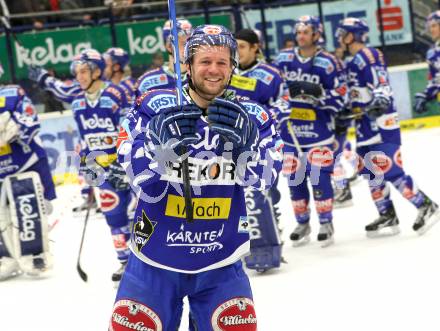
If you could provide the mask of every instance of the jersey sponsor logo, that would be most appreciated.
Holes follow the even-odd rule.
[[[392,130],[399,129],[400,127],[399,121],[398,119],[398,115],[395,111],[394,113],[386,114],[385,114],[381,116],[377,119],[377,123],[379,127],[385,130]]]
[[[185,224],[182,224],[178,231],[167,231],[166,244],[169,247],[178,247],[180,248],[185,247],[189,248],[189,254],[205,254],[214,252],[223,249],[223,245],[218,239],[222,237],[224,232],[224,224],[222,223],[220,228],[214,230],[194,231],[193,226],[188,232],[185,228]]]
[[[6,97],[4,96],[0,96],[0,107],[3,107],[1,108],[5,107],[6,103]]]
[[[144,92],[150,89],[155,88],[169,84],[168,83],[168,78],[166,74],[158,74],[160,75],[155,75],[146,77],[140,84],[138,89],[142,92]]]
[[[147,102],[147,106],[157,113],[162,109],[169,108],[177,105],[176,95],[167,95],[161,94],[153,97]]]
[[[294,107],[296,108],[292,108],[290,113],[289,118],[294,120],[311,121],[316,121],[316,112],[312,109],[302,108],[298,108]]]
[[[73,111],[83,110],[86,109],[86,100],[84,99],[76,99],[78,100],[74,100],[73,104],[72,102],[72,107]]]
[[[278,63],[283,62],[289,62],[293,60],[294,58],[294,54],[292,53],[280,53],[276,59],[277,64]]]
[[[274,78],[274,75],[270,73],[267,71],[261,69],[257,69],[253,71],[252,71],[249,73],[249,77],[254,78],[262,82],[267,85],[270,85]]]
[[[233,331],[237,330],[244,331],[257,331],[257,320],[253,301],[249,298],[243,297],[238,297],[229,300],[219,305],[214,311],[211,318],[211,324],[214,331]]]
[[[8,155],[12,153],[12,150],[10,144],[5,144],[7,145],[0,146],[0,156],[4,156]]]
[[[115,125],[114,125],[110,117],[103,118],[99,117],[96,113],[91,116],[91,117],[87,118],[86,119],[82,113],[79,117],[80,121],[80,122],[84,130],[91,130],[99,128],[101,129],[105,129],[109,131],[116,131]]]
[[[228,219],[231,207],[231,198],[192,198],[193,208],[193,213],[194,219],[203,219],[207,220],[222,219]],[[184,197],[169,194],[167,200],[165,215],[178,218],[186,218],[186,210],[185,201]]]
[[[255,91],[257,84],[257,79],[253,78],[236,75],[233,75],[231,81],[230,85],[238,89],[250,91]]]
[[[355,56],[353,60],[353,63],[361,70],[365,68],[366,64],[366,63],[360,54],[356,56]]]
[[[142,249],[150,239],[155,229],[157,222],[151,221],[146,214],[144,210],[142,210],[142,216],[138,216],[135,224],[133,228],[133,237],[132,239],[138,252],[142,250]]]
[[[156,312],[147,306],[132,300],[126,299],[116,301],[114,306],[109,331],[128,331],[132,330],[139,331],[163,331],[162,321]]]
[[[101,96],[99,103],[100,108],[105,108],[114,109],[115,104],[117,108],[117,104],[109,97],[104,97],[106,96],[102,97]]]
[[[393,163],[390,157],[389,157],[383,153],[379,154],[376,154],[372,156],[371,156],[370,160],[372,164],[371,165],[370,169],[373,173],[378,174],[384,174],[388,172],[391,168],[393,164]]]
[[[300,167],[301,163],[299,159],[294,155],[285,153],[284,156],[282,167],[282,173],[286,175],[294,174]]]
[[[394,159],[394,163],[401,168],[403,168],[403,165],[401,153],[400,147],[395,153],[393,159]]]
[[[296,71],[294,70],[283,73],[287,81],[304,81],[311,82],[316,84],[320,84],[320,79],[319,75],[316,75],[312,74],[303,72],[301,68],[300,68]]]
[[[108,132],[102,132],[100,133],[95,133],[85,134],[84,136],[84,140],[86,143],[90,151],[100,150],[104,150],[113,148],[116,146],[116,142],[118,137],[118,133],[116,132],[106,133]]]
[[[314,132],[315,128],[313,123],[309,123],[311,124],[294,125],[296,124],[292,125],[292,126],[297,137],[306,138],[318,138],[319,136],[320,135],[316,132]]]
[[[208,160],[188,157],[189,177],[192,185],[200,186],[211,185],[235,185],[236,171],[236,166],[231,160],[227,160],[221,157],[219,157]],[[182,171],[182,163],[179,162],[167,163],[166,173],[161,176],[161,180],[182,183],[183,174]]]
[[[309,163],[312,165],[320,167],[327,167],[332,165],[333,163],[333,153],[331,149],[327,147],[314,147],[308,151],[307,158]]]
[[[208,25],[203,28],[203,32],[206,34],[217,35],[221,34],[222,30],[220,26],[210,25]]]
[[[119,204],[120,200],[118,195],[114,192],[110,190],[102,189],[101,189],[99,193],[100,201],[100,205],[102,212],[108,212],[114,210]]]
[[[330,60],[325,58],[319,57],[315,57],[313,64],[318,67],[323,68],[326,72],[328,74],[332,73],[334,70],[335,69],[334,66]]]
[[[263,125],[269,120],[269,116],[267,112],[260,106],[258,104],[246,102],[242,102],[242,104],[248,112],[249,113],[255,116],[260,123],[262,125]]]
[[[13,88],[4,88],[0,90],[0,96],[7,97],[13,97],[18,95],[18,91],[16,87],[11,87]]]

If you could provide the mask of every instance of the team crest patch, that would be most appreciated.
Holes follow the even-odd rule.
[[[211,324],[214,331],[257,331],[257,320],[254,307],[254,303],[251,299],[243,297],[234,298],[219,305],[214,312],[211,318]]]
[[[208,25],[203,28],[203,32],[207,34],[216,35],[220,34],[222,31],[221,27],[213,25]]]
[[[125,299],[116,302],[113,311],[109,331],[127,331],[131,330],[142,331],[163,331],[162,322],[157,313],[147,306],[131,300]]]
[[[133,230],[133,241],[138,252],[142,250],[142,249],[149,240],[154,232],[157,223],[150,220],[147,216],[144,210],[142,210],[142,216],[138,216],[135,224]]]

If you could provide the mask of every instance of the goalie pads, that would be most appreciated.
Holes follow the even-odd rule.
[[[297,99],[301,97],[308,97],[317,101],[323,96],[323,91],[321,85],[315,83],[304,81],[294,81],[289,83],[288,87],[290,99]]]
[[[262,192],[249,187],[245,189],[245,198],[248,216],[251,250],[250,255],[245,257],[245,261],[247,268],[256,270],[259,272],[263,272],[273,268],[279,268],[282,260],[281,251],[282,246],[279,233],[271,196],[269,191]]]
[[[51,260],[49,250],[48,229],[47,214],[45,207],[43,188],[39,175],[35,172],[27,172],[9,176],[4,179],[2,187],[1,208],[6,215],[5,220],[1,222],[1,228],[7,230],[2,232],[3,244],[7,251],[4,255],[14,258],[22,271],[32,276],[39,276],[51,267]]]

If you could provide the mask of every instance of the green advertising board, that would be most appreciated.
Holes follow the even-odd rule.
[[[414,97],[417,92],[423,92],[427,84],[428,69],[420,69],[416,70],[408,70],[408,79],[410,90],[410,94],[412,97],[412,106],[414,103]],[[429,116],[440,115],[439,102],[435,99],[427,103],[428,111],[422,114],[418,114],[413,111],[413,118],[424,117]]]
[[[110,25],[103,25],[95,27],[88,27],[68,28],[56,30],[22,33],[17,36],[24,47],[20,47],[14,40],[13,45],[13,57],[17,79],[27,78],[27,66],[36,65],[54,69],[59,73],[68,73],[70,64],[74,55],[86,48],[94,48],[100,51],[104,51],[112,45]],[[141,22],[116,24],[116,37],[118,46],[123,48],[129,52],[132,65],[146,65],[151,62],[153,54],[159,51],[165,52],[162,35],[162,30],[165,20],[154,20]],[[11,81],[11,76],[8,63],[8,56],[6,50],[6,36],[0,35],[0,60],[5,72],[0,81],[6,82]],[[210,18],[212,24],[220,24],[231,28],[232,22],[229,14],[213,15]],[[204,23],[204,17],[188,17],[192,24],[196,26]]]

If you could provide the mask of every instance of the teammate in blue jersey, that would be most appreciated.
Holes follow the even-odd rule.
[[[254,30],[248,29],[242,29],[234,34],[238,46],[239,64],[231,80],[229,89],[235,92],[236,96],[242,99],[255,101],[268,108],[281,96],[283,80],[278,69],[259,60],[260,48],[260,39]],[[280,214],[277,205],[280,200],[280,193],[277,188],[277,181],[268,192],[261,192],[248,187],[245,192],[248,209],[249,220],[251,227],[250,235],[251,239],[251,255],[245,258],[246,267],[260,271],[265,271],[271,268],[279,267],[282,259],[281,254],[281,243],[277,225]]]
[[[24,272],[30,275],[38,275],[51,267],[50,255],[48,251],[47,224],[46,216],[52,211],[49,201],[56,198],[55,190],[46,153],[38,136],[40,126],[35,108],[23,89],[17,85],[0,85],[0,280],[14,276]],[[30,174],[27,180],[22,181],[20,185],[14,187],[14,183],[18,183],[16,175],[25,173]],[[4,73],[0,64],[0,77]],[[31,178],[33,173],[37,178]]]
[[[132,325],[157,330],[177,330],[181,319],[183,298],[187,296],[190,304],[190,330],[257,330],[257,323],[249,280],[242,268],[240,258],[249,251],[249,224],[246,214],[244,187],[250,185],[261,190],[269,189],[281,167],[281,142],[269,115],[261,105],[252,101],[239,102],[225,91],[237,62],[235,39],[226,28],[216,25],[204,25],[196,28],[185,44],[185,61],[188,75],[188,84],[184,85],[182,105],[177,105],[175,90],[154,90],[142,95],[122,126],[120,136],[119,157],[139,198],[131,241],[132,252],[117,294],[109,330],[127,330]],[[195,219],[188,221],[186,217],[185,200],[182,195],[183,161],[187,157]],[[181,146],[186,146],[188,153],[183,155]]]
[[[163,28],[163,40],[165,44],[165,48],[168,54],[168,62],[159,68],[150,70],[146,72],[141,76],[138,79],[135,86],[136,91],[134,92],[137,98],[147,91],[160,88],[161,89],[175,88],[176,84],[174,69],[174,51],[172,42],[171,27],[170,21],[166,21]],[[187,19],[178,19],[176,25],[178,33],[179,43],[179,50],[180,58],[182,58],[184,45],[192,30],[192,25]],[[181,62],[181,70],[182,76],[185,72],[186,68]]]
[[[319,46],[322,26],[318,18],[311,16],[302,16],[295,22],[294,31],[297,47],[282,51],[276,59],[275,64],[283,74],[288,90],[287,95],[279,100],[274,108],[278,118],[278,123],[281,136],[285,143],[283,172],[288,177],[293,209],[298,224],[290,237],[295,246],[308,242],[311,230],[309,205],[310,195],[307,184],[310,177],[315,204],[321,226],[317,238],[323,247],[332,243],[334,230],[332,221],[333,193],[331,178],[334,162],[333,150],[334,136],[334,114],[343,107],[344,81],[340,78],[341,68],[333,55],[322,50]]]
[[[428,110],[426,105],[427,101],[435,99],[440,102],[440,68],[439,64],[440,54],[440,10],[437,10],[428,16],[426,24],[434,44],[428,51],[426,55],[426,60],[429,66],[428,84],[423,92],[416,93],[415,98],[414,110],[419,114],[424,113]]]
[[[73,116],[77,124],[81,142],[81,158],[80,173],[85,177],[88,184],[92,186],[99,186],[100,207],[109,226],[118,258],[121,263],[121,268],[112,275],[112,280],[118,282],[125,267],[129,254],[128,242],[130,234],[128,211],[128,206],[131,198],[129,185],[124,179],[124,171],[116,159],[116,143],[118,135],[121,114],[125,113],[127,103],[125,91],[117,85],[102,80],[105,67],[104,57],[94,49],[87,49],[82,52],[72,65],[77,80],[82,90],[75,98],[72,103]]]
[[[356,18],[346,18],[340,23],[336,32],[336,36],[341,46],[353,56],[352,60],[347,64],[349,93],[352,112],[360,115],[356,120],[357,153],[361,159],[361,174],[365,174],[369,179],[369,185],[372,197],[381,216],[366,227],[367,235],[372,236],[388,234],[397,234],[399,230],[399,222],[390,195],[389,182],[407,199],[418,209],[418,214],[412,228],[420,234],[427,231],[439,218],[438,206],[417,187],[412,177],[405,173],[402,165],[400,128],[391,88],[386,64],[383,54],[377,49],[365,45],[369,29],[365,22]]]
[[[105,78],[110,81],[114,84],[119,86],[125,90],[129,99],[129,104],[133,101],[135,93],[135,89],[136,80],[130,76],[130,70],[129,66],[130,58],[128,52],[121,48],[117,47],[113,47],[106,50],[103,54],[106,64],[104,75]]]

